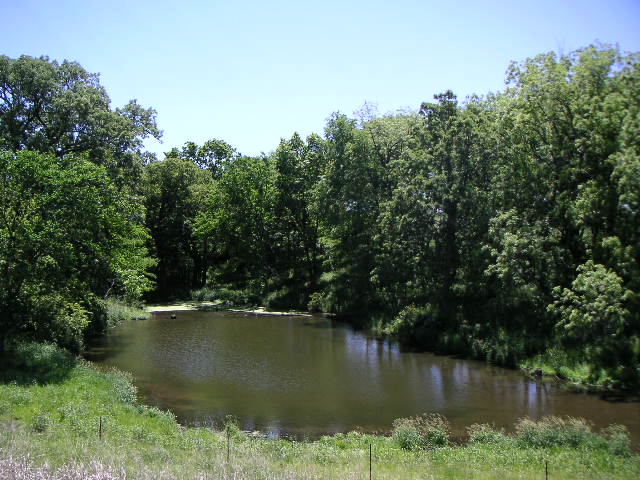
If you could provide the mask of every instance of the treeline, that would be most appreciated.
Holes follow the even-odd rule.
[[[415,111],[378,116],[367,107],[355,119],[335,113],[328,119],[323,136],[283,140],[272,154],[247,158],[219,139],[171,150],[164,161],[144,161],[138,141],[146,135],[158,135],[153,113],[134,104],[111,113],[132,130],[123,146],[112,140],[90,147],[82,157],[109,179],[122,203],[116,211],[138,227],[124,244],[138,252],[131,278],[144,279],[148,268],[154,274],[157,296],[184,296],[194,289],[199,297],[265,305],[274,308],[306,308],[337,313],[422,348],[466,354],[513,366],[543,351],[561,352],[565,360],[591,364],[591,381],[609,382],[619,388],[637,388],[640,376],[640,88],[637,54],[623,54],[616,48],[598,44],[565,55],[545,54],[509,66],[504,91],[459,102],[451,91],[444,92]],[[63,173],[75,150],[69,148],[86,130],[83,124],[65,142],[42,144],[44,126],[12,141],[17,124],[28,123],[28,112],[14,122],[6,95],[0,103],[5,157],[18,162],[25,149],[44,151]],[[103,278],[90,274],[94,298],[128,294],[132,290],[113,264],[103,261]],[[149,232],[146,247],[157,262],[147,261],[140,240]],[[70,296],[83,310],[94,312],[94,307],[81,298]],[[0,226],[0,242],[12,242],[9,230]],[[5,60],[0,69],[10,71],[21,60]],[[37,288],[28,294],[40,298]]]
[[[87,72],[75,62],[58,62],[24,56],[16,60],[0,55],[0,354],[12,340],[23,338],[54,342],[77,351],[81,348],[85,335],[102,331],[108,323],[108,299],[116,297],[133,303],[154,286],[149,270],[155,263],[147,247],[149,240],[139,188],[147,155],[142,152],[142,141],[148,136],[160,137],[154,110],[142,108],[135,100],[121,108],[111,109],[109,98],[96,75]]]

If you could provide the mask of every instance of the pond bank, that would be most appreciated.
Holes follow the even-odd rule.
[[[353,432],[324,437],[314,442],[300,442],[283,439],[269,439],[258,433],[241,432],[230,424],[227,430],[181,427],[171,413],[138,404],[133,386],[126,375],[116,371],[98,372],[89,362],[78,361],[72,365],[59,365],[56,375],[39,384],[0,384],[0,475],[8,478],[27,474],[41,478],[85,478],[90,475],[98,479],[150,478],[318,479],[360,479],[368,476],[370,448],[374,479],[424,479],[425,475],[446,479],[473,478],[484,479],[541,478],[547,461],[551,478],[575,479],[590,478],[633,479],[640,477],[640,457],[629,451],[619,431],[604,432],[607,438],[594,435],[580,422],[522,424],[517,435],[507,436],[487,428],[474,427],[468,445],[449,445],[423,449],[412,443],[416,433],[409,428],[391,437]]]
[[[235,308],[231,305],[221,302],[190,301],[173,304],[164,305],[149,305],[144,308],[149,313],[177,312],[184,311],[207,311],[211,310],[220,311],[227,311],[237,313],[242,313],[250,315],[265,316],[296,316],[311,317],[312,315],[307,312],[293,311],[276,311],[268,310],[263,307],[251,308]]]

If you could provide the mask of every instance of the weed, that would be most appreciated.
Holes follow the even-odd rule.
[[[433,413],[432,414],[398,419],[393,422],[393,437],[398,444],[403,448],[409,450],[414,450],[420,448],[433,448],[448,445],[449,439],[449,424],[444,416]]]

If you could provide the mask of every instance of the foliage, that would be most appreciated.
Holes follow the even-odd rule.
[[[249,289],[242,290],[226,288],[227,287],[203,287],[203,288],[195,290],[191,292],[191,299],[198,301],[202,301],[217,302],[223,304],[231,304],[236,306],[249,305],[257,305],[260,301],[260,296],[255,292],[253,292]]]
[[[59,348],[52,344],[31,342],[14,343],[1,357],[3,366],[0,378],[4,381],[11,381],[21,383],[57,383],[65,380],[76,363],[74,357],[68,352]]]
[[[627,306],[634,295],[632,291],[625,289],[623,279],[603,266],[596,264],[590,260],[576,269],[578,274],[572,284],[570,289],[557,287],[554,291],[557,300],[549,306],[549,311],[557,314],[559,318],[557,328],[563,333],[558,336],[571,348],[585,349],[587,358],[597,364],[605,366],[612,371],[620,385],[628,387],[633,386],[638,380],[637,366],[633,362],[635,342],[632,329],[631,314]]]
[[[568,417],[558,417],[550,416],[537,421],[526,418],[520,420],[516,425],[516,443],[523,447],[542,447],[547,448],[561,446],[567,446],[573,448],[599,448],[608,449],[617,455],[628,455],[630,451],[629,435],[625,428],[618,425],[613,425],[603,430],[602,435],[598,435],[592,431],[591,426],[583,419]]]
[[[222,140],[213,139],[206,141],[201,147],[193,142],[186,142],[181,149],[174,148],[164,154],[167,158],[180,159],[194,163],[203,170],[207,170],[215,177],[219,176],[224,168],[225,164],[235,158],[239,155],[233,147]]]
[[[427,414],[419,416],[394,420],[392,437],[403,449],[412,450],[420,448],[431,448],[447,446],[449,442],[449,425],[447,419],[438,414]]]
[[[175,158],[169,158],[161,162],[153,162],[145,168],[141,186],[146,212],[145,224],[152,238],[152,250],[159,261],[154,270],[156,281],[156,294],[164,299],[183,295],[193,288],[203,286],[206,280],[207,262],[213,248],[208,238],[197,238],[196,233],[196,219],[204,206],[204,198],[212,184],[212,177],[192,161]]]
[[[10,313],[0,320],[0,334],[45,339],[79,347],[83,330],[105,328],[105,299],[114,296],[132,304],[150,288],[149,269],[157,277],[156,295],[165,298],[195,294],[220,301],[328,311],[417,347],[472,356],[511,367],[552,360],[551,370],[562,376],[619,389],[636,390],[640,384],[640,147],[639,135],[640,89],[639,54],[620,52],[617,47],[596,44],[565,54],[545,53],[509,65],[505,90],[482,97],[472,96],[462,102],[448,89],[414,112],[400,111],[380,116],[367,104],[355,119],[336,112],[328,118],[323,135],[282,139],[274,152],[256,157],[245,157],[221,139],[170,149],[165,160],[144,163],[141,141],[148,135],[159,137],[154,112],[133,102],[114,111],[97,77],[73,62],[54,63],[45,57],[0,58],[0,147],[11,150],[2,156],[0,247],[0,305]],[[33,157],[29,150],[50,153],[50,157]],[[156,266],[147,249],[159,258]]]
[[[469,438],[469,443],[495,445],[499,446],[504,445],[511,440],[505,435],[503,431],[498,431],[489,425],[487,424],[474,424],[466,428]]]
[[[329,311],[414,346],[481,358],[501,365],[516,366],[552,348],[568,361],[553,370],[562,375],[615,388],[636,389],[640,383],[640,220],[637,182],[640,154],[637,132],[640,107],[638,57],[607,45],[594,45],[562,55],[547,53],[509,65],[505,90],[482,98],[473,95],[461,103],[451,90],[434,96],[434,102],[424,102],[417,112],[396,112],[380,116],[371,105],[365,105],[356,120],[336,112],[327,119],[323,138],[313,134],[303,141],[296,133],[270,154],[257,158],[243,157],[222,141],[212,140],[201,147],[191,142],[169,153],[213,172],[199,203],[183,188],[169,215],[157,215],[166,229],[151,229],[156,245],[169,240],[169,248],[157,250],[161,265],[171,265],[176,272],[189,274],[198,259],[198,281],[190,286],[251,292],[266,306]],[[149,192],[149,211],[161,203]],[[178,288],[187,282],[180,280],[163,282]],[[187,243],[197,255],[187,254]],[[150,164],[150,173],[161,168]]]
[[[100,299],[113,293],[133,298],[152,287],[145,270],[152,264],[144,247],[146,234],[131,218],[137,208],[120,195],[103,168],[95,165],[82,156],[69,155],[62,158],[25,151],[0,153],[0,183],[2,190],[0,200],[0,298],[3,314],[0,320],[0,347],[4,344],[5,336],[22,336],[52,341],[75,348],[80,347],[84,330],[93,322],[97,328],[104,308]]]
[[[122,108],[110,109],[110,100],[104,88],[100,85],[98,75],[87,72],[76,62],[65,61],[58,63],[45,56],[34,58],[24,55],[17,59],[0,56],[0,148],[14,151],[26,149],[63,156],[72,153],[88,152],[93,161],[106,167],[112,176],[117,176],[124,170],[128,176],[140,171],[142,164],[140,158],[144,138],[151,136],[159,139],[161,134],[156,125],[154,109],[144,109],[134,99]]]
[[[111,298],[106,301],[105,309],[106,321],[106,327],[111,328],[120,324],[128,320],[143,320],[149,318],[149,313],[142,309],[130,305],[120,300]]]

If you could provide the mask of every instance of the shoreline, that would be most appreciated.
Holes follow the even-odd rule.
[[[243,313],[248,315],[263,316],[291,316],[310,317],[314,315],[307,312],[293,311],[273,311],[267,310],[263,307],[253,308],[236,308],[232,305],[225,304],[221,302],[187,301],[183,302],[165,305],[160,304],[154,305],[146,305],[144,309],[147,313],[165,313],[185,311],[226,311],[236,313]]]
[[[537,357],[531,357],[512,367],[488,362],[484,359],[471,356],[464,356],[460,358],[485,362],[501,368],[520,371],[523,376],[536,380],[556,382],[575,393],[582,393],[592,395],[598,395],[609,401],[630,402],[640,402],[640,392],[631,392],[616,390],[607,385],[587,383],[586,378],[575,378],[561,374],[533,361]],[[195,301],[189,300],[165,304],[150,304],[144,306],[144,311],[149,314],[194,311],[218,311],[257,316],[292,317],[312,317],[316,315],[333,315],[325,312],[313,313],[289,310],[283,311],[271,311],[261,307],[248,306],[244,309],[240,306],[236,308],[233,304],[217,301]],[[447,353],[418,349],[419,352],[430,353],[446,356],[457,356],[453,353]],[[372,331],[372,333],[376,338],[383,339],[389,337],[381,337]],[[359,328],[346,321],[350,325],[359,330]],[[391,339],[399,343],[399,339]]]
[[[126,372],[97,370],[92,362],[77,361],[63,381],[40,384],[0,384],[0,398],[8,399],[0,418],[0,474],[11,461],[18,472],[41,470],[43,480],[63,478],[68,468],[110,470],[109,476],[91,476],[100,479],[140,478],[145,479],[205,478],[268,479],[361,479],[368,473],[370,451],[376,479],[423,479],[425,474],[450,480],[468,477],[469,471],[483,479],[521,478],[527,480],[538,478],[547,461],[555,478],[571,479],[590,478],[633,479],[640,475],[640,457],[635,449],[615,433],[595,432],[583,420],[549,417],[538,421],[522,420],[516,427],[516,433],[508,434],[487,425],[469,426],[464,444],[449,433],[446,426],[430,423],[428,428],[442,433],[433,440],[422,429],[426,425],[411,418],[399,420],[390,436],[353,431],[329,435],[310,441],[268,437],[260,432],[243,432],[235,423],[228,423],[221,429],[181,426],[172,413],[139,403],[130,377]]]

